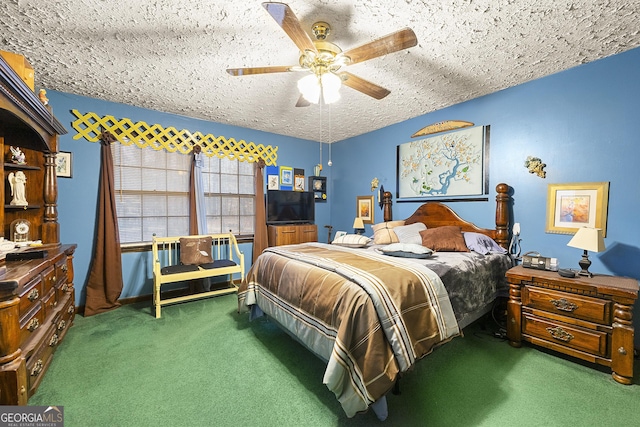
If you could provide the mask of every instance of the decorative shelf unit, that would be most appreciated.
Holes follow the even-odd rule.
[[[313,191],[314,197],[315,202],[327,202],[327,178],[320,176],[311,176],[307,179],[309,179],[309,191]]]
[[[10,235],[10,225],[15,219],[22,218],[28,220],[32,226],[31,240],[41,240],[47,244],[60,244],[57,208],[57,179],[55,171],[55,156],[58,150],[58,136],[67,132],[48,107],[44,105],[23,79],[0,54],[0,153],[3,157],[0,167],[4,184],[0,186],[0,199],[5,201],[0,205],[0,225],[2,225],[2,235],[7,239]],[[26,198],[29,204],[28,208],[11,206],[11,190],[7,178],[8,172],[24,171],[27,180],[26,189]],[[26,165],[14,164],[7,160],[11,157],[10,146],[20,148],[25,155]]]
[[[58,135],[68,133],[48,108],[44,105],[28,85],[29,80],[9,66],[4,52],[0,52],[0,156],[0,170],[4,185],[0,185],[0,236],[10,240],[13,225],[26,239],[43,241],[41,256],[33,259],[11,259],[2,259],[0,271],[0,405],[26,405],[29,398],[35,392],[52,360],[55,351],[73,322],[75,311],[75,300],[73,282],[73,256],[76,245],[61,245],[57,206],[58,191],[55,164],[55,157],[58,150]],[[7,176],[20,171],[26,175],[25,196],[28,206],[10,205],[13,198]],[[11,163],[11,147],[18,148],[24,153],[26,165]],[[15,61],[27,63],[20,55],[8,54]],[[23,66],[16,68],[32,72],[32,68]],[[22,224],[19,230],[16,224]]]

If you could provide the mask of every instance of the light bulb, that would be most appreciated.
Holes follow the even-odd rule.
[[[332,162],[330,159],[327,164],[329,165],[327,166],[332,166]]]
[[[340,99],[340,95],[339,91],[342,82],[339,76],[330,72],[328,72],[321,75],[321,83],[323,94],[324,101],[328,104],[334,103]]]
[[[319,102],[320,94],[320,90],[321,86],[317,76],[313,74],[306,76],[298,81],[298,88],[301,93],[305,99],[309,102],[317,104]]]

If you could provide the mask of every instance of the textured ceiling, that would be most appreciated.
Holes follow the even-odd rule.
[[[347,67],[348,71],[391,90],[391,94],[380,101],[343,86],[340,101],[329,106],[294,107],[299,96],[295,84],[305,73],[285,73],[232,77],[225,72],[225,68],[298,64],[298,49],[258,1],[220,0],[5,0],[0,5],[0,49],[25,55],[36,71],[36,86],[121,103],[290,136],[330,142],[357,135],[550,74],[640,46],[639,0],[357,0],[291,0],[287,2],[306,29],[321,19],[333,28],[328,40],[346,50],[408,26],[417,34],[418,46]]]

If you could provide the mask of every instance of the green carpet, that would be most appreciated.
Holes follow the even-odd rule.
[[[419,362],[401,381],[401,395],[388,395],[389,418],[382,424],[371,411],[348,419],[334,396],[321,382],[325,364],[267,320],[248,321],[248,316],[236,314],[236,295],[226,296],[163,307],[161,320],[151,316],[151,303],[129,305],[89,318],[77,317],[74,326],[70,328],[37,392],[29,401],[30,405],[64,405],[65,427],[114,426],[359,426],[565,426],[640,425],[638,363],[633,386],[625,386],[615,383],[606,368],[595,369],[528,346],[517,350],[491,335],[494,324],[480,322],[466,329],[464,337],[456,338]]]

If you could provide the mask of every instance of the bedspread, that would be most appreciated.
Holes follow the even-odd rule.
[[[348,417],[365,410],[393,387],[399,373],[408,370],[419,359],[430,353],[436,346],[459,334],[458,326],[446,291],[439,277],[425,266],[396,259],[369,251],[357,251],[337,246],[318,243],[302,244],[267,248],[255,262],[238,291],[239,308],[244,309],[256,305],[327,362],[323,382],[335,393]]]

